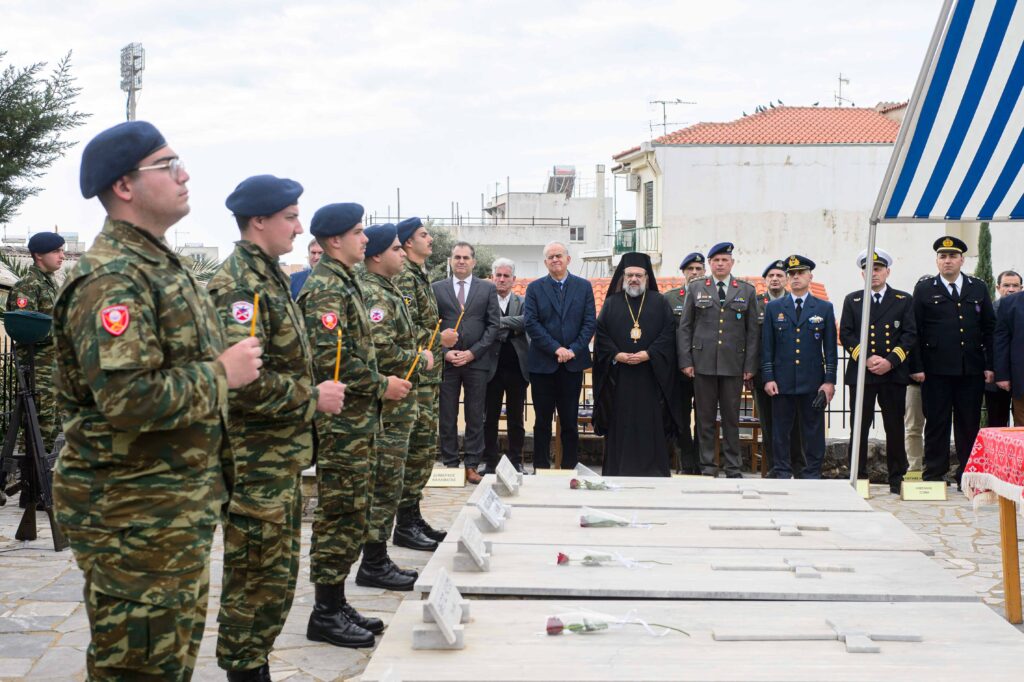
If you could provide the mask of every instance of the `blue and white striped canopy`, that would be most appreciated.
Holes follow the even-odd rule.
[[[875,217],[880,221],[993,221],[1024,220],[1024,103],[1021,99],[1024,82],[1024,0],[955,0],[947,3],[936,34],[942,33],[928,54],[898,140],[887,181],[882,186]]]

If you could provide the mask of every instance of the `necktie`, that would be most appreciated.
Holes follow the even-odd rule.
[[[458,283],[459,287],[457,296],[460,307],[464,307],[465,303],[465,280],[459,280]]]
[[[803,298],[800,298],[795,299],[796,314],[798,321],[802,312]]]
[[[564,301],[565,285],[565,281],[561,281],[557,284],[559,284],[559,301],[560,303]]]
[[[724,306],[726,297],[725,290],[725,282],[717,282],[718,290],[718,297],[720,306]]]
[[[951,296],[952,298],[955,302],[959,300],[959,296],[955,282],[950,285],[951,289]]]
[[[873,296],[874,301],[873,301],[876,305],[880,304],[881,300],[881,294],[876,292]]]

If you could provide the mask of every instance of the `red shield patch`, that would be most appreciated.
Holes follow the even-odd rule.
[[[25,308],[28,303],[27,297],[18,297],[16,300],[16,304],[18,308]]]
[[[114,336],[119,336],[124,333],[128,326],[130,321],[130,314],[127,305],[113,305],[103,309],[100,313],[101,321],[104,328],[107,332]]]
[[[322,324],[326,329],[331,330],[335,329],[338,323],[338,315],[332,312],[327,312],[329,313],[324,313],[321,317]]]

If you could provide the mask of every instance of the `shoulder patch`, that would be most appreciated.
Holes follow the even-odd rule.
[[[369,317],[372,322],[377,323],[382,321],[385,317],[385,311],[381,308],[377,307],[373,307],[369,312]]]
[[[25,308],[28,303],[28,299],[25,297],[18,297],[16,300],[16,304],[18,308]]]
[[[329,330],[334,330],[338,323],[338,317],[336,313],[328,312],[321,315],[321,321],[324,327]]]
[[[129,325],[130,319],[130,313],[127,305],[114,305],[104,308],[100,313],[101,321],[102,325],[107,332],[114,336],[118,336],[122,335]]]
[[[236,322],[243,324],[249,323],[252,318],[254,309],[252,302],[246,301],[237,301],[231,304],[231,313]]]
[[[413,302],[413,298],[412,297],[407,295],[403,295],[402,297],[404,302],[406,306],[410,306]]]

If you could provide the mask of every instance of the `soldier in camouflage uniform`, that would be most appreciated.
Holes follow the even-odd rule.
[[[362,559],[356,578],[357,585],[404,591],[411,591],[418,575],[416,571],[399,569],[388,556],[386,546],[402,491],[405,462],[408,453],[409,437],[417,416],[416,388],[404,400],[386,403],[382,415],[383,428],[376,441],[377,464],[373,495]],[[364,271],[360,278],[369,315],[372,336],[380,373],[406,376],[415,363],[416,367],[410,376],[415,382],[420,373],[431,370],[434,356],[428,351],[423,351],[419,362],[415,328],[401,294],[391,281],[402,269],[406,256],[397,238],[395,225],[373,225],[365,231],[368,239]]]
[[[380,619],[364,617],[346,602],[343,584],[362,548],[372,496],[376,462],[375,439],[380,428],[381,400],[400,400],[408,394],[411,384],[397,376],[385,376],[379,372],[362,290],[352,270],[363,260],[366,242],[362,223],[363,207],[355,203],[330,204],[316,211],[309,227],[325,252],[303,287],[297,302],[302,309],[314,356],[314,375],[319,382],[334,376],[340,344],[340,380],[346,384],[346,409],[340,416],[316,415],[318,440],[317,459],[318,502],[314,514],[309,574],[315,587],[315,604],[307,628],[307,638],[345,647],[369,647],[384,626]]]
[[[187,174],[177,156],[153,125],[134,120],[103,131],[84,148],[80,186],[86,199],[98,195],[108,215],[102,231],[69,276],[54,306],[55,390],[65,421],[66,443],[57,462],[53,485],[57,516],[85,579],[84,599],[91,629],[87,666],[89,680],[190,680],[204,629],[212,536],[226,498],[220,455],[226,444],[228,391],[256,380],[261,362],[258,340],[249,338],[225,350],[222,329],[206,290],[191,275],[189,264],[168,247],[163,235],[188,212]]]
[[[18,310],[33,311],[52,316],[53,305],[59,289],[53,274],[63,266],[65,238],[54,232],[42,232],[34,235],[28,240],[28,246],[33,262],[26,275],[15,283],[7,298],[6,311]],[[54,359],[52,335],[34,345],[34,358],[29,357],[28,348],[16,347],[18,362],[25,368],[34,359],[34,393],[41,436],[46,452],[50,452],[61,429],[61,420],[57,412],[52,387],[52,379]],[[33,482],[23,467],[21,474],[22,487],[21,506],[25,507],[33,497]],[[19,435],[22,451],[26,453],[23,437]]]
[[[433,529],[423,518],[420,509],[423,488],[430,476],[436,456],[438,436],[438,402],[441,379],[441,362],[419,377],[416,391],[418,410],[418,416],[410,435],[409,450],[405,467],[402,497],[399,503],[393,540],[396,545],[418,550],[434,551],[447,532]],[[425,262],[432,252],[432,238],[419,218],[412,217],[397,224],[398,237],[407,255],[403,270],[393,281],[401,293],[417,330],[417,344],[437,357],[443,346],[452,347],[458,342],[458,334],[452,329],[441,330],[430,345],[439,317],[436,300],[425,269]]]
[[[301,545],[301,471],[311,465],[313,454],[313,419],[315,411],[340,414],[345,387],[330,380],[313,386],[312,355],[299,307],[290,299],[289,282],[277,260],[292,250],[293,240],[302,232],[297,201],[303,190],[299,183],[262,174],[243,181],[225,201],[240,227],[242,239],[207,285],[218,310],[229,342],[246,339],[254,329],[264,348],[264,364],[260,379],[230,394],[231,458],[224,465],[230,501],[224,523],[224,571],[220,604],[217,657],[229,680],[269,680],[268,656],[291,608],[298,571]],[[258,309],[254,307],[254,296],[259,293]]]

